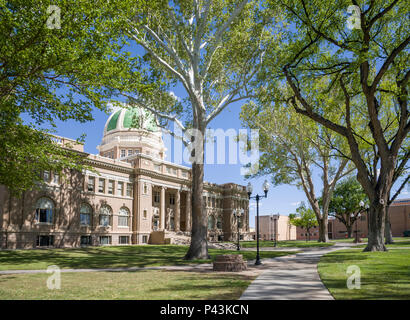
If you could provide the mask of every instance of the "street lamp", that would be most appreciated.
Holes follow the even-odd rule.
[[[237,251],[240,251],[240,243],[239,224],[239,218],[243,215],[244,211],[244,209],[234,209],[233,212],[234,217],[236,218],[237,226]]]
[[[249,199],[255,199],[257,204],[257,231],[256,229],[257,235],[257,254],[256,258],[255,265],[259,265],[261,264],[259,252],[259,200],[263,197],[258,194],[256,194],[256,196],[251,197],[251,196],[253,189],[252,184],[249,182],[246,188],[248,195]],[[269,189],[269,184],[266,179],[263,184],[264,197],[267,198],[267,194]]]

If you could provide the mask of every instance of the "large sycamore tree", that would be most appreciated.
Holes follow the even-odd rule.
[[[269,1],[273,11],[285,21],[272,27],[282,30],[282,40],[278,43],[273,43],[267,59],[267,76],[270,87],[274,90],[285,82],[292,89],[292,93],[286,97],[296,112],[313,120],[343,137],[349,146],[349,154],[340,155],[350,158],[357,168],[357,179],[362,186],[369,200],[369,239],[365,251],[386,251],[383,241],[386,211],[393,183],[402,175],[410,155],[408,134],[410,129],[408,102],[408,83],[410,76],[408,44],[410,40],[409,2],[402,0],[378,1],[349,1],[345,0],[313,1],[300,0],[278,1]],[[337,110],[341,116],[335,119],[328,115],[330,110]],[[353,10],[351,6],[355,6],[353,16],[346,13]]]
[[[20,195],[24,191],[38,185],[41,180],[38,174],[41,170],[51,170],[60,171],[64,168],[82,168],[82,156],[59,147],[49,133],[55,131],[56,120],[64,121],[71,120],[85,122],[93,120],[92,113],[94,108],[106,110],[105,99],[109,98],[125,88],[131,88],[142,81],[135,81],[139,76],[137,69],[138,59],[132,59],[122,50],[124,43],[123,22],[117,12],[123,7],[137,6],[138,1],[121,1],[116,4],[103,0],[91,1],[79,0],[74,2],[70,0],[43,1],[37,0],[0,0],[0,184],[7,186],[13,195]]]
[[[243,106],[240,117],[245,125],[253,129],[259,129],[259,140],[261,156],[258,165],[258,171],[252,176],[270,176],[274,185],[285,184],[294,185],[303,190],[315,216],[319,227],[319,242],[328,242],[328,225],[329,205],[332,198],[333,191],[338,181],[353,170],[349,160],[338,156],[337,152],[332,149],[335,145],[340,150],[346,150],[346,145],[340,136],[328,129],[322,127],[314,121],[306,118],[280,102],[279,96],[272,105],[267,101],[258,104],[252,103]],[[318,199],[322,199],[321,204]]]
[[[177,139],[182,139],[190,149],[192,168],[192,232],[190,247],[185,257],[187,259],[208,258],[207,233],[207,216],[202,204],[204,168],[204,149],[205,131],[210,122],[232,103],[251,98],[253,93],[251,84],[257,73],[263,57],[265,39],[269,33],[263,29],[265,19],[260,13],[257,1],[235,0],[190,0],[168,1],[150,1],[143,10],[137,10],[134,15],[129,16],[127,35],[137,47],[143,54],[144,59],[158,85],[156,94],[145,95],[140,92],[124,92],[131,104],[138,105],[154,113],[158,119],[158,123]],[[184,94],[178,99],[173,99],[169,91],[177,89]],[[183,135],[175,134],[177,130],[169,130],[173,124]]]

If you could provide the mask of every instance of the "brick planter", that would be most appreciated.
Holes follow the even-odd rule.
[[[247,269],[247,265],[245,261],[243,260],[243,256],[241,255],[231,254],[229,255],[218,255],[213,263],[213,271],[220,271],[237,272],[242,271]]]

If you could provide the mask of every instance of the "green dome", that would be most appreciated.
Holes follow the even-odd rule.
[[[135,108],[118,110],[110,117],[106,126],[106,132],[118,129],[142,129],[153,132],[158,131],[158,128],[156,124],[154,115],[150,112],[142,108],[134,107]]]

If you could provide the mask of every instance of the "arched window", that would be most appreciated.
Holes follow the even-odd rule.
[[[39,223],[50,223],[50,225],[53,221],[53,218],[54,204],[52,200],[48,198],[43,197],[38,200],[36,204],[36,221]]]
[[[109,226],[111,225],[110,220],[111,220],[112,210],[110,206],[106,205],[102,205],[99,211],[99,222],[100,226],[105,226],[103,227]]]
[[[130,215],[128,208],[124,207],[122,207],[119,211],[118,222],[118,226],[124,227],[128,227],[129,223],[128,224],[129,219],[129,215]]]
[[[92,210],[91,206],[85,203],[83,203],[80,208],[80,225],[89,226],[91,225],[91,218]]]
[[[213,215],[210,215],[208,218],[208,230],[213,230],[214,228],[215,223],[215,219]]]

